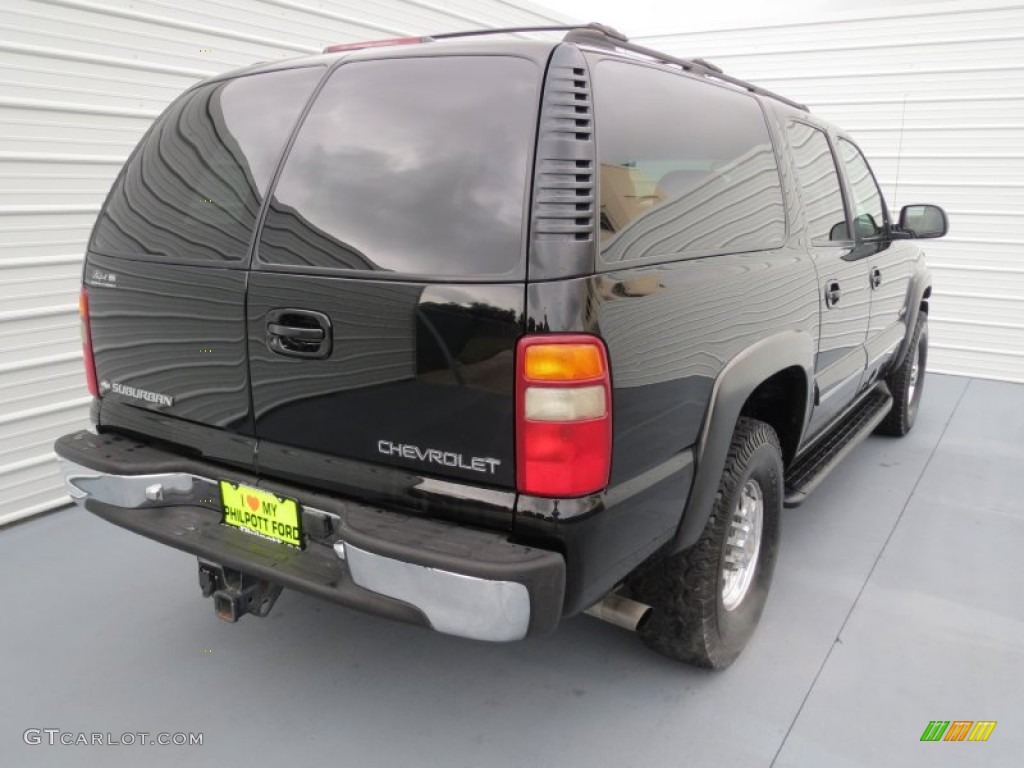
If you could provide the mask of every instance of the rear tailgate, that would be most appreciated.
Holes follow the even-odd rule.
[[[464,484],[514,490],[514,345],[523,328],[526,206],[543,66],[517,56],[423,56],[347,62],[331,74],[301,126],[275,188],[254,260],[248,299],[248,339],[260,470],[323,483],[367,464],[379,467],[376,485],[444,486],[437,481],[455,482],[451,496]]]
[[[116,182],[97,221],[87,257],[84,280],[88,296],[93,350],[101,397],[100,423],[183,445],[209,457],[251,467],[255,458],[246,346],[245,307],[248,261],[259,210],[287,139],[324,69],[313,67],[252,75],[199,85],[174,102],[144,138]]]

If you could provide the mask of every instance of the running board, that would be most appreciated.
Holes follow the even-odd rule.
[[[871,434],[892,408],[893,400],[887,386],[882,382],[871,390],[826,433],[813,444],[811,448],[797,459],[786,471],[784,507],[797,507],[847,455],[850,451]]]

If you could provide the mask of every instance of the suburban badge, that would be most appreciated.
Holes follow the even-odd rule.
[[[174,397],[172,396],[114,382],[104,380],[100,382],[100,388],[102,392],[111,392],[126,397],[144,401],[158,405],[172,407],[174,402]]]

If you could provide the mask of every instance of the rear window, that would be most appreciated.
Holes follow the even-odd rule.
[[[238,262],[247,258],[258,213],[285,143],[323,70],[319,67],[263,73],[204,85],[185,93],[163,114],[117,180],[94,229],[91,250],[105,255],[157,259],[171,263]]]
[[[434,277],[521,276],[523,269],[523,225],[538,100],[539,72],[534,63],[509,56],[390,59],[344,64],[331,75],[303,123],[274,190],[258,251],[259,262],[301,269],[386,272]]]
[[[797,175],[802,193],[812,244],[827,244],[833,241],[844,241],[848,238],[844,204],[837,167],[825,133],[804,123],[791,121],[787,126],[790,144],[797,169]]]
[[[608,263],[682,254],[697,255],[765,249],[780,246],[785,235],[785,214],[777,162],[763,112],[756,99],[739,92],[650,67],[606,60],[597,65],[594,88],[600,177],[602,259]]]

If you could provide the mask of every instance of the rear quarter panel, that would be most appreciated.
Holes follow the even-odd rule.
[[[567,559],[567,615],[584,609],[610,590],[636,566],[676,536],[700,460],[696,450],[718,376],[737,355],[771,336],[796,332],[808,338],[808,351],[817,337],[819,317],[816,274],[808,252],[795,244],[774,251],[709,257],[640,268],[625,268],[590,277],[529,285],[527,292],[527,327],[554,332],[584,332],[599,335],[608,346],[613,388],[613,456],[610,488],[604,494],[584,500],[550,502],[519,496],[515,526],[519,537],[561,548]],[[792,363],[780,360],[780,368]]]

